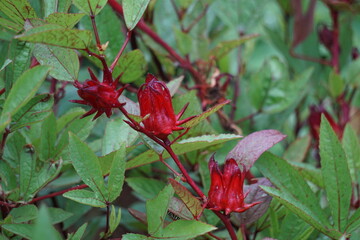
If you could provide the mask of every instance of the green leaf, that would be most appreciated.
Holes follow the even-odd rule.
[[[144,235],[129,233],[127,234],[126,234],[122,236],[122,240],[150,240],[153,239]]]
[[[50,160],[53,156],[55,148],[56,136],[57,138],[56,131],[56,119],[54,114],[50,114],[50,115],[42,124],[41,130],[40,141],[39,156],[40,160],[45,161]]]
[[[173,196],[174,192],[173,187],[172,189],[171,185],[167,185],[155,198],[147,201],[146,204],[146,208],[148,227],[148,233],[151,235],[160,235],[163,229],[163,225],[167,212],[168,207],[172,196]]]
[[[128,29],[130,31],[134,29],[141,18],[146,9],[148,4],[149,4],[150,0],[123,0],[122,5],[123,3],[123,7],[125,22]]]
[[[331,210],[335,228],[342,232],[344,232],[347,222],[349,211],[352,189],[350,172],[349,171],[346,156],[336,135],[333,131],[325,116],[322,115],[320,130],[320,146],[321,168],[324,185]]]
[[[172,145],[173,151],[174,149],[175,154],[179,155],[196,150],[202,149],[208,147],[219,144],[224,143],[228,141],[240,138],[242,136],[231,134],[221,134],[219,135],[205,135],[197,137],[194,137],[182,140]],[[154,150],[149,150],[128,161],[126,165],[127,169],[133,168],[154,162],[159,160],[158,154]],[[165,159],[169,157],[169,154],[166,152],[164,152],[163,157]]]
[[[13,124],[9,127],[11,127],[9,130],[14,131],[18,129],[38,122],[43,120],[51,114],[54,100],[53,98],[54,97],[49,94],[39,94],[34,97],[23,107],[13,116],[12,120]]]
[[[168,210],[168,214],[171,213],[176,216],[187,220],[193,220],[194,218],[193,214],[190,211],[183,201],[173,196],[170,202]]]
[[[161,191],[165,186],[165,183],[161,181],[155,179],[142,177],[127,177],[126,180],[127,184],[138,194],[145,199],[151,199],[155,197],[157,193]]]
[[[118,118],[113,120],[108,121],[106,127],[104,136],[102,140],[102,154],[105,155],[110,153],[119,149],[124,142],[127,146],[125,147],[131,146],[138,137],[139,136],[137,132],[133,129],[126,123],[124,122],[122,118]]]
[[[52,224],[56,224],[64,221],[73,215],[73,213],[68,212],[60,208],[57,208],[49,207],[48,210],[49,217]]]
[[[24,72],[20,77],[15,83],[10,91],[9,95],[7,97],[3,106],[3,110],[0,118],[1,120],[5,119],[9,113],[12,116],[16,114],[24,105],[26,105],[35,94],[45,79],[50,69],[48,66],[37,66]],[[4,129],[0,129],[1,132]]]
[[[10,167],[10,165],[5,161],[0,161],[0,179],[2,179],[2,182],[1,180],[0,185],[4,193],[7,194],[17,188],[18,183],[17,182],[17,177],[16,177],[14,169]],[[18,143],[19,145],[22,143]]]
[[[278,239],[285,239],[300,240],[304,240],[308,239],[310,235],[314,230],[314,228],[292,213],[288,213],[282,222],[280,232]]]
[[[12,39],[8,51],[8,56],[7,56],[12,62],[5,70],[5,87],[6,91],[5,94],[7,97],[9,93],[12,86],[15,82],[23,73],[25,71],[29,69],[31,59],[32,55],[32,51],[33,47],[31,43],[22,42],[16,39]]]
[[[44,24],[44,25],[32,28],[20,35],[16,36],[18,40],[36,43],[40,43],[57,46],[75,49],[85,49],[89,46],[92,36],[91,31],[85,30],[71,29],[67,29],[55,24]]]
[[[178,182],[175,180],[170,178],[169,180],[175,192],[180,198],[184,203],[186,206],[190,211],[195,218],[201,217],[200,216],[204,209],[199,199],[194,196],[190,191]]]
[[[75,169],[85,184],[86,184],[96,193],[101,197],[103,201],[106,201],[107,191],[105,187],[100,165],[97,157],[85,143],[80,140],[80,138],[72,133],[69,133],[69,150],[70,158]]]
[[[358,230],[360,226],[360,208],[358,208],[353,214],[350,219],[349,218],[347,229],[346,227],[346,232],[348,233],[352,233],[354,231]]]
[[[238,47],[248,41],[258,36],[258,34],[250,34],[252,35],[248,35],[235,40],[225,41],[218,44],[215,48],[210,51],[209,55],[214,57],[217,59],[219,59],[225,56],[232,50]]]
[[[74,5],[82,11],[88,15],[97,15],[107,3],[107,0],[73,0]]]
[[[55,229],[52,225],[52,224],[49,212],[47,208],[44,205],[40,207],[39,214],[34,226],[34,231],[32,236],[31,239],[54,239],[52,240],[62,239],[59,233]]]
[[[227,100],[223,102],[212,107],[194,118],[187,122],[181,125],[182,127],[189,128],[196,126],[199,123],[207,118],[212,114],[216,112],[231,101]]]
[[[86,15],[82,13],[66,13],[54,12],[45,18],[45,21],[49,23],[56,24],[69,29],[73,28],[81,19],[81,18]]]
[[[29,200],[31,193],[31,189],[30,191],[32,181],[34,176],[36,172],[35,167],[36,169],[36,156],[35,156],[33,151],[32,146],[24,146],[20,154],[20,166],[19,171],[20,193],[20,197],[25,200]]]
[[[38,210],[36,206],[34,205],[26,205],[16,208],[12,209],[10,213],[10,215],[12,216],[12,220],[15,224],[16,223],[26,222],[37,218],[38,214]]]
[[[40,63],[42,65],[46,65],[53,66],[49,74],[58,80],[69,81],[73,81],[78,78],[79,66],[79,60],[78,56],[74,50],[65,48],[47,45],[41,44],[36,44],[33,53],[36,58]]]
[[[167,238],[181,240],[189,239],[193,239],[198,236],[202,235],[208,232],[212,231],[216,229],[216,227],[210,225],[199,221],[193,220],[178,220],[169,224],[162,232],[162,233],[154,235],[155,237],[160,238]]]
[[[330,229],[325,225],[320,222],[316,215],[313,214],[312,210],[307,207],[303,202],[301,202],[293,196],[289,194],[282,192],[281,191],[274,188],[269,187],[265,186],[261,186],[262,189],[276,199],[285,206],[291,211],[318,230],[331,238],[338,239],[342,234],[334,229]]]
[[[301,175],[291,166],[284,160],[269,153],[265,152],[256,162],[255,165],[278,189],[263,186],[262,188],[271,195],[276,198],[293,212],[320,231],[329,236],[337,236],[342,233],[335,230],[330,231],[331,227],[318,202],[317,198]]]
[[[306,157],[311,143],[311,139],[310,135],[306,135],[306,136],[301,137],[292,142],[286,150],[283,155],[283,158],[289,161],[296,162],[302,162]]]
[[[108,179],[108,197],[107,201],[109,202],[113,202],[120,194],[122,190],[125,175],[125,171],[126,153],[125,146],[123,143],[122,145],[115,155],[112,163]]]
[[[118,208],[118,213],[116,213],[116,210],[114,206],[112,204],[111,208],[111,212],[109,220],[109,227],[110,233],[113,233],[116,229],[120,223],[121,219],[121,208]]]
[[[329,76],[329,90],[332,97],[335,98],[339,96],[344,91],[345,85],[343,78],[338,74],[333,71],[332,71]]]
[[[75,120],[77,120],[79,116],[83,115],[85,112],[85,110],[80,107],[75,107],[77,108],[72,108],[70,109],[57,120],[57,133],[61,132],[65,127]]]
[[[346,155],[348,163],[350,174],[352,179],[352,183],[357,181],[357,174],[360,169],[360,145],[359,140],[356,133],[352,128],[350,124],[346,125],[342,140],[342,145]]]
[[[23,24],[22,26],[21,24],[10,21],[4,18],[0,18],[0,26],[1,26],[8,29],[16,32],[20,32],[23,28]],[[2,68],[1,69],[2,71]]]
[[[8,231],[18,235],[27,239],[32,239],[33,235],[34,225],[32,224],[5,224],[1,225],[2,228]]]
[[[15,0],[17,1],[9,0],[1,0],[0,3],[0,8],[3,13],[16,23],[23,26],[26,19],[31,18],[37,18],[37,16],[34,10],[31,6],[27,0]]]
[[[131,83],[137,80],[145,74],[146,70],[146,62],[143,53],[138,49],[136,49],[121,56],[117,64],[114,69],[113,76],[117,76],[116,77],[122,73],[123,74],[119,80],[123,83]]]
[[[87,223],[85,223],[79,228],[78,228],[76,232],[68,236],[67,240],[81,240],[85,232],[87,225]]]
[[[0,72],[6,68],[12,61],[11,59],[6,59],[0,69]]]
[[[105,202],[102,198],[100,199],[99,200],[98,194],[95,193],[87,190],[74,190],[72,191],[66,192],[66,193],[62,195],[67,198],[82,204],[88,205],[93,207],[97,207],[101,208],[106,207],[106,203]]]

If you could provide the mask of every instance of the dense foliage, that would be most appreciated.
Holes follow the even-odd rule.
[[[358,137],[360,132],[360,97],[358,87],[360,80],[360,30],[360,3],[356,0],[226,0],[0,0],[0,136],[0,239],[66,239],[70,240],[91,239],[233,239],[360,239],[360,145]]]

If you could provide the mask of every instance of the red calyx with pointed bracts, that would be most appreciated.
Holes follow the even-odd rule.
[[[140,87],[137,94],[140,107],[140,115],[144,118],[143,123],[145,129],[158,138],[162,140],[166,140],[168,136],[174,131],[183,130],[184,128],[179,126],[195,117],[194,116],[183,120],[179,120],[189,104],[186,104],[179,114],[175,115],[172,104],[171,96],[169,90],[164,82],[157,80],[155,76],[149,73],[146,78],[146,82]]]
[[[245,166],[243,170],[240,170],[239,166],[235,160],[231,158],[226,160],[224,167],[223,172],[221,172],[216,161],[214,160],[214,156],[212,156],[209,162],[209,167],[211,178],[211,182],[210,189],[208,193],[208,199],[207,208],[218,211],[225,211],[226,216],[227,215],[232,212],[243,212],[256,205],[262,202],[257,202],[249,204],[245,203],[244,201],[248,193],[243,194],[243,188],[246,172]]]
[[[87,105],[92,107],[88,112],[84,114],[81,118],[83,118],[97,112],[93,119],[94,120],[101,116],[104,112],[108,118],[112,115],[112,108],[118,108],[124,105],[124,103],[119,103],[118,99],[125,88],[117,90],[116,89],[119,78],[114,81],[111,79],[106,79],[102,82],[99,81],[90,68],[88,69],[91,79],[86,80],[84,83],[80,83],[79,81],[75,80],[74,85],[78,90],[78,95],[84,100],[69,100],[72,102]]]

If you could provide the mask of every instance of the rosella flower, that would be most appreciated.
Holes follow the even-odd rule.
[[[155,76],[149,73],[146,78],[146,82],[140,87],[137,94],[140,107],[140,114],[144,119],[142,122],[145,129],[158,138],[164,140],[174,131],[183,130],[184,128],[179,126],[181,125],[193,118],[193,116],[183,120],[179,120],[184,112],[188,104],[181,110],[179,114],[175,114],[173,109],[171,96],[169,90],[164,82],[157,80]]]
[[[226,216],[227,215],[232,212],[243,212],[256,205],[261,202],[257,202],[249,204],[245,203],[244,201],[248,193],[244,194],[243,189],[246,172],[246,169],[240,170],[239,166],[235,160],[231,158],[226,160],[224,167],[223,172],[220,171],[217,163],[212,156],[209,162],[209,167],[211,178],[211,183],[210,188],[208,194],[208,199],[207,208],[218,211],[225,211]]]
[[[84,114],[81,118],[83,118],[97,112],[93,119],[100,117],[104,112],[109,118],[112,114],[112,108],[116,108],[121,107],[125,103],[121,103],[117,100],[123,91],[125,89],[123,88],[116,90],[117,81],[108,80],[101,83],[90,69],[88,69],[91,79],[86,80],[84,83],[80,83],[79,81],[75,80],[74,85],[78,90],[78,95],[84,100],[69,100],[72,102],[91,106],[92,107],[88,112]]]

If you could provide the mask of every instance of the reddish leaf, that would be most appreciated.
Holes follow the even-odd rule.
[[[233,223],[239,226],[242,224],[250,224],[256,221],[265,214],[269,206],[272,199],[272,197],[264,192],[258,185],[273,186],[267,178],[262,178],[257,181],[258,182],[249,186],[248,185],[244,187],[244,192],[250,191],[249,192],[249,193],[245,200],[245,202],[249,204],[251,203],[258,202],[260,201],[261,203],[257,205],[242,213],[234,213],[232,219]]]
[[[304,14],[302,11],[302,0],[292,0],[292,5],[294,12],[294,19],[295,17],[294,26],[294,34],[293,38],[292,47],[294,48],[303,41],[304,41],[311,32],[313,27],[313,23],[314,11],[316,3],[316,0],[311,0],[311,1],[307,10]]]
[[[287,136],[276,130],[263,130],[261,131],[255,132],[249,135],[239,142],[229,153],[226,158],[227,159],[232,158],[236,160],[239,165],[243,165],[248,171],[255,162],[261,155],[263,153],[277,143],[283,140]]]
[[[170,178],[169,181],[173,188],[175,192],[180,198],[186,206],[190,211],[192,215],[196,218],[198,218],[201,214],[203,210],[203,208],[199,199],[198,200],[195,196],[194,197],[190,191],[178,182],[175,180]]]

